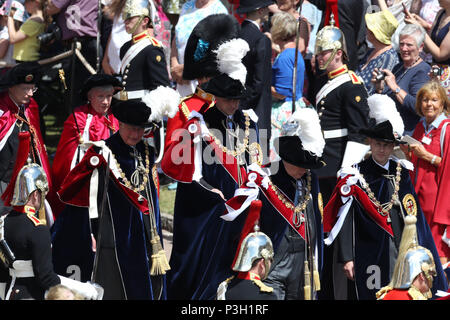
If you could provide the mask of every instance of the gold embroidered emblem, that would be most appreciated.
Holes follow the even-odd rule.
[[[408,215],[412,215],[416,216],[417,214],[417,205],[414,196],[411,194],[406,194],[402,201],[402,203]]]
[[[361,101],[361,97],[360,96],[356,96],[355,99],[356,102],[360,102]]]
[[[120,90],[119,96],[119,100],[124,101],[128,100],[128,98],[127,91],[123,90],[121,92]]]
[[[156,61],[159,62],[161,61],[161,56],[159,55],[156,56]]]

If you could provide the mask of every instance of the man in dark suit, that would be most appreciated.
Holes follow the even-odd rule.
[[[241,0],[240,5],[236,11],[239,14],[247,14],[247,18],[242,23],[240,37],[248,42],[250,50],[243,59],[243,63],[247,69],[246,87],[247,93],[246,98],[242,99],[240,105],[240,109],[253,109],[258,117],[258,124],[261,146],[264,153],[264,163],[267,163],[268,153],[268,142],[270,138],[271,120],[271,107],[272,103],[271,94],[271,81],[272,73],[271,58],[272,52],[270,39],[260,30],[262,24],[268,19],[269,11],[269,6],[274,2],[270,0]]]

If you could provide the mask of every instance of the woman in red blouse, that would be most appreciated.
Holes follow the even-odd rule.
[[[412,179],[420,204],[431,230],[442,264],[448,262],[450,255],[450,161],[450,129],[448,116],[449,108],[449,101],[445,91],[437,81],[430,81],[419,90],[416,100],[416,111],[422,118],[415,128],[412,136],[422,144],[413,144],[402,148],[414,165],[414,169],[412,173]]]

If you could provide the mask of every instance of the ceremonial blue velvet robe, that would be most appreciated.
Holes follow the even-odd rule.
[[[207,189],[204,185],[194,181],[190,183],[178,183],[174,212],[173,246],[170,261],[171,269],[168,273],[168,299],[183,300],[208,300],[215,299],[218,285],[233,274],[232,265],[241,233],[246,217],[246,211],[241,214],[233,221],[226,221],[219,217],[225,213],[225,201],[218,194]],[[216,161],[207,161],[203,158],[202,171],[203,180],[212,187],[221,191],[227,200],[233,197],[235,190],[239,187],[237,183],[221,164]],[[219,130],[225,138],[224,114],[214,107],[205,112],[204,119],[209,129]],[[245,126],[245,119],[242,111],[237,110],[232,119],[239,128],[243,130]],[[251,131],[249,145],[258,138],[251,134],[257,132],[256,124],[250,120],[250,127]],[[279,216],[272,216],[280,222],[285,227],[284,222]],[[202,142],[205,151],[206,143]],[[207,150],[204,154],[211,154]],[[265,219],[261,215],[261,220]]]
[[[96,235],[98,251],[103,252],[98,258],[97,282],[105,288],[104,299],[127,299],[131,300],[150,299],[166,299],[165,276],[150,276],[151,260],[151,246],[144,222],[149,216],[138,210],[123,193],[110,177],[104,215],[106,223],[102,229],[102,239],[99,244],[98,233],[95,220],[89,221],[88,209],[67,205],[56,221],[52,231],[53,251],[53,260],[56,273],[69,277],[73,271],[80,272],[81,281],[90,281],[93,270],[94,256],[91,245],[91,232]],[[128,180],[135,169],[135,160],[130,155],[132,148],[125,144],[118,133],[105,140]],[[147,185],[151,191],[152,203],[155,214],[157,231],[162,241],[162,236],[157,191],[150,172]],[[105,171],[102,166],[99,170],[99,190],[97,200],[100,207],[102,202],[103,187],[105,180]],[[142,141],[136,147],[145,162],[145,148]],[[149,147],[150,169],[154,160],[153,149]]]
[[[441,264],[431,232],[421,209],[407,170],[402,167],[400,185],[398,195],[402,208],[394,205],[390,212],[391,221],[394,237],[390,235],[378,225],[374,221],[366,212],[358,202],[354,200],[344,224],[337,239],[339,247],[338,261],[343,263],[354,259],[355,281],[357,296],[359,300],[375,300],[377,291],[390,282],[397,255],[404,224],[401,210],[404,215],[408,214],[407,202],[403,203],[406,196],[415,198],[417,213],[416,227],[419,245],[429,249],[433,255],[437,271],[437,275],[434,280],[432,291],[434,294],[438,289],[445,291],[447,286]],[[390,159],[389,172],[374,162],[371,157],[359,164],[361,172],[379,202],[383,204],[389,202],[393,191],[388,187],[389,181],[384,175],[388,174],[395,177],[397,163]]]

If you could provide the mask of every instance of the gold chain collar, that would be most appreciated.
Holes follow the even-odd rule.
[[[269,184],[271,188],[275,193],[280,201],[285,205],[285,207],[294,212],[293,219],[294,226],[298,228],[305,220],[304,216],[304,212],[311,198],[311,183],[312,179],[310,170],[307,170],[307,175],[306,177],[307,185],[305,193],[306,193],[301,202],[295,206],[286,196],[284,196],[272,182],[273,181],[269,180]]]
[[[246,115],[244,112],[245,118],[245,127],[243,143],[239,143],[239,139],[237,142],[234,150],[231,150],[223,145],[221,141],[210,131],[209,133],[211,137],[218,146],[223,152],[236,158],[246,151],[248,148],[249,139],[250,131],[249,129],[250,125],[250,118],[247,113]]]
[[[150,167],[149,150],[148,146],[145,142],[145,154],[146,152],[145,161],[145,168],[143,168],[143,179],[142,181],[138,186],[137,183],[131,183],[127,178],[125,174],[122,170],[119,163],[116,159],[113,153],[111,151],[111,155],[116,164],[120,177],[124,185],[128,188],[132,190],[137,193],[144,190],[146,185],[148,181],[148,176],[150,171]],[[139,173],[139,166],[138,166],[133,174],[137,172],[138,171]]]
[[[363,188],[366,192],[370,200],[376,205],[378,213],[384,217],[388,214],[395,202],[398,201],[399,184],[401,179],[401,164],[397,163],[395,180],[394,189],[394,193],[393,193],[390,201],[382,205],[376,198],[373,192],[370,188],[369,185],[364,178],[365,177],[360,173],[361,179],[361,184]]]

